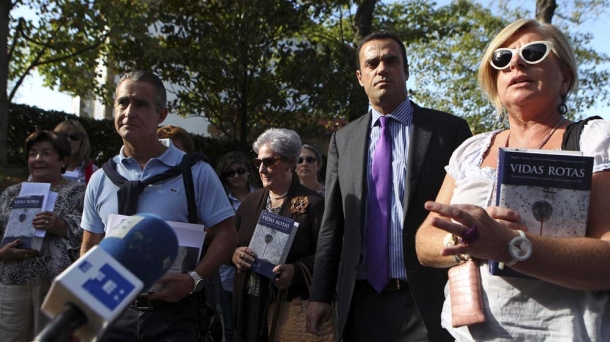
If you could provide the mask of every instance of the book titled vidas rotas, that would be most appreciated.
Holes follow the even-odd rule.
[[[522,222],[526,225],[528,233],[559,238],[584,237],[586,233],[592,179],[593,157],[584,156],[578,151],[544,150],[528,149],[500,148],[496,196],[496,205],[514,210],[520,214]],[[508,267],[494,261],[490,260],[489,265],[490,273],[494,275],[507,276],[528,277]]]
[[[32,248],[40,251],[42,244],[43,238],[35,235],[36,230],[32,222],[37,214],[41,211],[43,206],[44,196],[26,196],[22,197],[16,197],[13,203],[2,242],[3,246],[20,238],[20,243],[17,248]]]
[[[260,217],[248,247],[256,253],[256,259],[251,265],[251,270],[265,276],[270,279],[274,279],[273,267],[285,263],[298,228],[298,223],[291,219],[263,210]]]

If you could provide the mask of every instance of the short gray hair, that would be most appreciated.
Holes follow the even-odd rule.
[[[126,80],[130,80],[134,82],[142,82],[147,83],[153,86],[155,91],[155,110],[158,112],[163,109],[167,108],[166,90],[163,83],[159,77],[155,74],[151,72],[142,70],[128,72],[122,75],[117,85],[117,89],[120,84]]]
[[[281,156],[287,158],[295,157],[295,165],[301,153],[302,145],[299,135],[295,131],[283,128],[270,128],[261,134],[256,140],[253,145],[253,149],[256,154],[263,145],[267,144],[272,151],[279,154]]]

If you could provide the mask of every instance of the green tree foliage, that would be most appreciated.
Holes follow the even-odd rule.
[[[18,2],[1,2],[0,14],[10,11],[15,4],[30,8],[35,14],[30,18],[11,17],[7,56],[10,62],[9,81],[17,88],[25,76],[35,67],[45,78],[45,83],[74,95],[95,94],[108,102],[114,87],[114,79],[103,80],[98,67],[105,66],[118,72],[136,69],[150,69],[160,74],[177,98],[170,104],[173,112],[183,115],[204,115],[235,145],[247,152],[250,143],[261,131],[271,126],[292,128],[304,135],[314,135],[323,132],[319,124],[333,118],[355,119],[367,111],[367,99],[355,76],[355,48],[358,41],[370,31],[387,30],[397,32],[406,44],[410,63],[410,79],[416,81],[410,96],[420,104],[465,116],[476,133],[498,127],[493,109],[479,89],[475,79],[479,60],[490,39],[505,25],[517,18],[538,16],[550,20],[569,34],[580,63],[581,87],[568,104],[573,118],[596,104],[608,104],[609,57],[590,48],[591,35],[577,30],[580,24],[605,14],[609,0],[573,0],[557,3],[553,0],[538,0],[535,8],[513,8],[519,4],[508,1],[493,2],[494,8],[487,8],[475,1],[457,0],[445,6],[422,0],[383,2],[372,0],[309,0],[230,0],[185,1],[179,0],[146,1],[132,0],[14,0]],[[2,97],[0,98],[0,165],[6,128]],[[0,58],[0,80],[3,84],[3,64]]]
[[[25,79],[35,68],[43,77],[45,86],[58,89],[72,95],[87,96],[94,94],[107,97],[103,82],[99,82],[102,77],[99,66],[107,61],[109,41],[127,36],[136,39],[143,37],[138,32],[146,31],[151,23],[146,21],[147,5],[138,0],[100,0],[92,1],[70,0],[15,0],[0,2],[0,13],[3,17],[0,32],[0,42],[7,53],[0,53],[0,141],[0,166],[6,163],[6,142],[7,130],[13,117],[9,117],[8,106]],[[8,83],[13,87],[8,89]]]
[[[329,112],[328,100],[341,84],[329,81],[336,51],[322,48],[313,40],[307,39],[300,34],[324,8],[325,3],[269,0],[249,1],[198,1],[164,0],[152,12],[157,21],[146,38],[155,42],[142,44],[138,41],[115,43],[113,55],[118,70],[145,68],[154,70],[167,82],[172,84],[176,98],[170,105],[172,111],[181,115],[204,115],[225,135],[244,151],[248,149],[249,142],[267,127],[289,127],[305,134],[319,133],[318,119]]]

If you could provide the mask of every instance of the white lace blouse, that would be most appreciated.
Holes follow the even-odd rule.
[[[488,262],[482,261],[480,266],[482,282],[482,294],[487,322],[469,327],[451,328],[451,304],[448,287],[445,288],[445,301],[441,318],[442,326],[450,332],[457,341],[610,341],[610,291],[582,291],[569,289],[540,280],[493,276],[488,272]],[[449,175],[454,178],[456,186],[451,203],[475,204],[484,208],[492,204],[491,194],[496,172],[494,168],[488,167],[480,168],[484,153],[490,148],[492,138],[501,131],[495,131],[477,135],[467,140],[454,152],[446,169]],[[610,121],[602,120],[592,120],[584,128],[580,141],[581,150],[586,155],[594,157],[593,173],[610,169]]]

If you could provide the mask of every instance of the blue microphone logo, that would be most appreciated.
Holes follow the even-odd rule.
[[[100,302],[105,305],[108,309],[113,310],[121,303],[130,292],[136,287],[131,283],[111,266],[108,264],[104,264],[100,269],[97,275],[93,278],[86,281],[82,286],[82,287]],[[80,269],[87,268],[87,266],[81,265]]]

